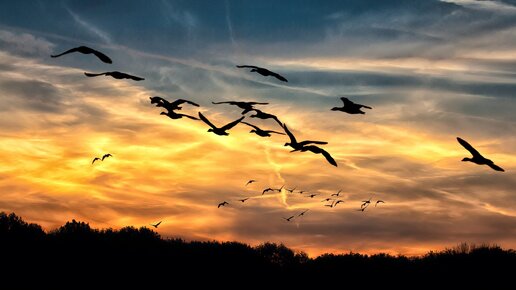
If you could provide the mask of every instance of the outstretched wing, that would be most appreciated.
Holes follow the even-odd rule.
[[[457,136],[457,141],[466,149],[474,156],[472,157],[481,157],[483,156],[466,141],[458,137]]]
[[[328,144],[328,142],[322,141],[315,141],[307,140],[305,141],[299,142],[299,145],[304,146],[311,144],[316,144],[323,145]]]
[[[200,119],[204,122],[209,126],[213,128],[213,129],[217,129],[217,127],[210,122],[200,111],[198,114]]]
[[[260,128],[252,124],[245,122],[240,122],[247,125],[257,130],[262,130]]]
[[[127,78],[137,81],[146,80],[143,78],[127,74],[125,74]]]
[[[156,227],[160,225],[162,222],[163,221],[160,221],[156,224],[155,225]]]
[[[183,114],[178,113],[179,116],[180,114],[180,116],[189,118],[193,120],[198,120],[200,119],[189,115]]]
[[[244,116],[232,122],[227,124],[220,129],[222,130],[228,130],[232,128],[239,123],[246,117]]]
[[[283,127],[285,132],[289,137],[291,142],[289,143],[296,144],[297,144],[297,141],[295,137],[292,133],[288,128],[286,124],[283,124]]]
[[[277,73],[273,72],[271,72],[271,76],[273,76],[279,80],[283,81],[284,82],[288,82],[288,80],[284,77]]]
[[[267,105],[270,103],[262,102],[245,102],[251,105]]]
[[[333,158],[328,152],[323,149],[321,149],[322,151],[321,153],[326,159],[329,163],[336,167],[338,166],[336,162]]]
[[[269,133],[273,133],[283,135],[285,135],[285,133],[275,131],[271,130],[265,130],[265,132]]]
[[[179,105],[183,103],[187,103],[191,105],[199,107],[199,105],[198,104],[188,100],[182,99],[177,99],[177,100],[172,102],[171,104],[175,106]]]
[[[95,157],[92,162],[93,165],[95,161],[100,160],[102,160],[100,158],[96,157]]]
[[[90,48],[93,54],[102,61],[102,62],[111,64],[112,62],[112,60],[106,55],[101,52]]]
[[[361,105],[362,108],[372,109],[372,107],[364,105]]]
[[[354,103],[345,97],[342,97],[340,98],[344,104],[345,105],[350,105],[354,104]]]
[[[212,104],[232,104],[235,102],[233,101],[225,101],[221,102],[212,102]]]
[[[488,163],[487,165],[493,169],[497,171],[505,172],[506,171],[502,168],[493,163]]]
[[[84,74],[88,77],[94,77],[104,75],[107,73],[89,73],[85,72]]]
[[[236,65],[237,68],[251,68],[260,69],[260,67],[249,65]]]
[[[60,57],[60,56],[71,53],[76,52],[79,50],[79,47],[75,47],[75,48],[70,49],[66,51],[56,55],[51,55],[52,58]]]

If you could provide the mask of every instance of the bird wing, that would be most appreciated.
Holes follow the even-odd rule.
[[[262,102],[245,102],[251,105],[267,105],[270,103]]]
[[[307,148],[308,150],[313,152],[316,153],[320,153],[325,157],[328,162],[334,166],[338,166],[336,162],[333,158],[328,152],[323,149],[316,146],[308,146],[310,148]],[[316,147],[317,149],[315,149]]]
[[[70,49],[66,51],[56,55],[51,55],[52,59],[53,58],[59,57],[66,54],[71,53],[78,51],[79,47],[75,47],[75,48]]]
[[[284,135],[286,134],[281,132],[270,130],[265,130],[265,132],[269,133],[273,133],[283,135]]]
[[[127,74],[125,74],[127,77],[133,80],[137,81],[146,80],[143,78]]]
[[[200,111],[198,114],[201,120],[214,129],[217,129],[217,127],[210,122]]]
[[[254,125],[247,122],[240,122],[242,123],[254,128],[254,129],[258,130],[262,130],[260,128]]]
[[[292,144],[297,144],[297,141],[295,137],[292,133],[288,128],[286,124],[283,124],[283,127],[285,132],[289,137]]]
[[[98,160],[102,160],[100,158],[96,157],[95,157],[92,162],[92,164],[96,161]]]
[[[157,223],[156,226],[158,226],[163,222],[161,221]]]
[[[92,53],[98,58],[102,61],[102,62],[111,64],[112,62],[112,60],[106,55],[99,51],[92,49],[91,48]]]
[[[170,103],[172,104],[170,105],[177,106],[183,103],[187,103],[192,105],[195,106],[199,107],[199,105],[198,104],[188,100],[182,99],[178,99],[176,100]]]
[[[225,125],[226,126],[221,127],[221,130],[228,130],[232,128],[239,123],[246,117],[244,116],[232,122]]]
[[[104,73],[89,73],[85,72],[84,74],[88,77],[94,77],[104,75],[106,75],[105,71]]]
[[[288,82],[288,80],[284,77],[277,73],[273,72],[271,72],[271,76],[273,76],[279,80],[283,81],[284,82]]]
[[[505,172],[506,171],[502,168],[498,166],[493,163],[488,163],[487,165],[493,169],[497,171]]]
[[[249,65],[236,65],[237,68],[250,68],[261,69],[260,67]]]
[[[361,107],[369,109],[372,109],[372,107],[364,105],[361,105]]]
[[[298,145],[305,146],[311,144],[316,144],[323,145],[328,144],[328,142],[322,141],[316,141],[306,140],[298,143],[300,144]]]
[[[472,157],[481,157],[483,156],[466,141],[458,137],[457,136],[457,141],[466,149],[474,156]]]
[[[231,104],[235,102],[232,101],[225,101],[221,102],[212,102],[212,104]]]
[[[350,105],[355,104],[347,98],[346,97],[342,97],[340,98],[344,104],[345,105]]]
[[[198,120],[200,119],[189,115],[178,113],[177,112],[178,115],[189,118],[194,120]]]

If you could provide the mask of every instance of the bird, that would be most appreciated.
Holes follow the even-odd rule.
[[[246,117],[244,116],[238,119],[219,128],[214,125],[200,112],[198,114],[201,120],[205,123],[211,127],[208,131],[208,132],[212,132],[216,134],[222,136],[226,136],[230,134],[225,131],[232,128],[239,123]]]
[[[275,191],[275,189],[273,189],[269,187],[270,188],[267,188],[262,191],[262,195],[266,193],[267,192],[271,191]]]
[[[91,48],[84,46],[80,46],[68,50],[62,53],[55,55],[51,55],[52,58],[56,58],[66,54],[77,52],[79,52],[83,54],[93,54],[102,61],[102,62],[111,64],[112,60],[107,56],[101,52]]]
[[[343,107],[334,107],[330,110],[335,111],[340,111],[345,112],[349,114],[365,114],[365,112],[361,110],[363,108],[372,109],[372,107],[354,103],[345,97],[341,97],[340,99],[341,99],[343,103]]]
[[[328,144],[328,142],[320,141],[313,141],[307,140],[300,142],[298,142],[293,134],[288,128],[285,123],[281,126],[283,127],[285,132],[288,136],[290,138],[290,142],[285,143],[284,146],[289,146],[295,149],[289,152],[299,151],[307,145],[312,144],[317,144],[321,145]]]
[[[247,186],[247,185],[258,181],[256,180],[252,180],[254,179],[250,180],[247,182],[245,186]]]
[[[308,197],[312,198],[318,195],[316,194],[312,194],[308,196]]]
[[[375,208],[379,203],[386,203],[382,200],[377,200],[375,204]]]
[[[304,216],[305,213],[309,211],[309,209],[307,209],[302,212],[298,214],[298,217]]]
[[[325,199],[324,199],[320,202],[327,202],[334,199],[330,198],[327,198]]]
[[[331,155],[325,150],[317,146],[313,145],[307,145],[309,146],[304,146],[300,151],[302,152],[309,151],[316,154],[322,154],[330,164],[336,167],[338,166],[338,165]]]
[[[300,194],[307,193],[307,191],[301,190],[299,192]]]
[[[94,73],[89,73],[85,72],[84,74],[88,77],[95,77],[103,75],[108,76],[110,76],[116,79],[130,79],[136,81],[141,81],[146,79],[140,77],[134,76],[129,74],[116,71],[111,71],[113,72]]]
[[[334,207],[334,203],[333,202],[329,204],[325,204],[324,206],[333,208]]]
[[[343,190],[339,190],[337,193],[333,194],[331,194],[331,196],[335,196],[337,197],[341,194],[339,193]]]
[[[361,208],[366,207],[370,204],[371,200],[371,197],[369,200],[366,200],[362,201],[362,203]]]
[[[293,193],[293,191],[297,188],[295,187],[291,189],[286,189],[286,191],[289,191],[287,192]]]
[[[290,219],[292,219],[296,216],[291,216],[287,218],[283,218],[285,217],[282,218],[289,222],[292,220]]]
[[[154,97],[150,97],[151,101],[151,104],[156,104],[156,107],[162,107],[168,110],[169,111],[180,110],[183,108],[179,106],[182,104],[185,103],[198,107],[200,106],[200,105],[194,102],[188,100],[182,99],[178,99],[172,102],[170,102],[160,97],[156,96]]]
[[[368,206],[361,208],[362,209],[357,209],[357,211],[361,211],[364,212],[367,207]]]
[[[251,68],[250,72],[255,72],[263,76],[272,76],[283,82],[288,82],[288,80],[284,77],[278,74],[267,69],[255,66],[249,65],[238,65],[235,67],[240,68]]]
[[[457,141],[466,149],[472,154],[472,158],[470,158],[466,157],[461,160],[463,161],[467,161],[472,162],[479,165],[487,165],[493,169],[494,170],[503,172],[506,171],[502,168],[498,166],[491,160],[484,157],[466,141],[458,137],[457,136]]]
[[[278,189],[273,189],[279,192],[281,192],[284,187],[284,185],[283,185]]]
[[[285,133],[275,131],[271,130],[263,130],[256,126],[252,124],[245,122],[240,122],[251,127],[255,129],[250,130],[250,133],[254,133],[259,136],[264,137],[271,137],[271,133],[279,134],[281,135],[285,135]]]
[[[160,115],[165,115],[172,119],[180,119],[183,117],[189,118],[193,120],[199,120],[199,118],[185,114],[180,113],[176,113],[173,111],[169,111],[167,112],[161,112]]]
[[[263,111],[257,109],[253,109],[256,113],[252,115],[249,116],[252,118],[257,118],[265,120],[266,119],[272,119],[276,121],[281,127],[283,124],[275,115],[263,112]]]
[[[334,202],[334,208],[337,204],[345,202],[344,200],[339,200],[341,199],[337,200]]]
[[[250,198],[243,198],[245,199],[240,199],[237,201],[241,201],[243,203]]]
[[[229,203],[225,201],[221,202],[223,203],[219,203],[217,207],[220,208],[222,206],[229,205]]]
[[[113,157],[112,154],[108,153],[106,154],[104,154],[101,159],[101,161],[104,161],[104,159],[109,157]]]
[[[222,102],[212,102],[212,104],[227,104],[234,105],[244,110],[241,114],[243,115],[253,110],[254,110],[254,105],[267,105],[270,103],[258,102],[253,102],[235,101],[226,101]]]
[[[159,223],[153,224],[149,224],[152,226],[156,228],[158,228],[158,226],[163,222],[161,221],[157,222]]]
[[[97,160],[98,162],[98,160],[102,161],[101,158],[97,157],[95,157],[92,162],[93,165]]]

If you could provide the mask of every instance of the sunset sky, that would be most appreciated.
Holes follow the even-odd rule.
[[[234,240],[256,245],[266,241],[279,242],[313,256],[326,252],[384,252],[414,255],[455,245],[460,242],[493,243],[516,249],[516,1],[429,1],[400,0],[296,1],[97,1],[4,1],[0,6],[0,211],[13,212],[49,231],[72,219],[89,222],[94,227],[144,226],[163,220],[157,231],[163,236],[200,240]],[[288,151],[286,135],[263,138],[249,133],[250,128],[240,123],[226,136],[211,134],[204,123],[187,119],[173,120],[159,114],[162,110],[150,104],[150,96],[161,96],[171,101],[181,97],[201,104],[199,108],[184,104],[182,113],[196,115],[199,110],[219,126],[239,118],[241,110],[233,106],[210,104],[230,100],[270,102],[261,109],[278,116],[300,140],[322,140],[330,142],[323,147],[337,160],[339,167],[330,166],[321,155]],[[456,142],[459,135],[504,169],[504,173],[460,160],[470,154]],[[92,55],[70,54],[55,59],[49,56],[83,44],[110,55],[114,64],[104,64]],[[342,104],[340,96],[374,107],[364,115],[352,115],[329,110]],[[106,77],[86,78],[83,73],[118,70],[146,78],[141,82]],[[287,77],[287,83],[234,67],[239,63],[266,67]],[[318,194],[314,199],[298,193],[260,194],[264,188],[283,186]],[[344,203],[329,209],[321,200],[341,189]],[[244,119],[265,129],[282,130],[273,120]],[[358,212],[362,199],[383,200],[387,203]],[[115,157],[91,165],[92,158],[107,153]],[[287,222],[281,218],[296,215],[308,208],[307,215]],[[231,205],[218,209],[217,203],[227,200]],[[259,181],[246,187],[249,178]],[[236,200],[251,196],[244,204]]]

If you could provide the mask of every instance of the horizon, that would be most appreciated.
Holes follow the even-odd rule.
[[[386,253],[414,256],[451,247],[460,243],[493,244],[516,249],[516,134],[516,81],[516,2],[511,0],[489,1],[458,0],[334,1],[201,1],[96,1],[84,2],[63,0],[48,2],[18,1],[1,5],[0,16],[0,211],[13,212],[49,231],[73,219],[87,222],[94,228],[138,227],[164,221],[155,231],[164,237],[198,240],[237,241],[252,245],[268,242],[280,243],[314,257],[324,253]],[[166,109],[153,106],[148,98],[158,95],[168,100],[187,99],[201,106],[183,104],[180,113],[198,117],[198,111],[220,127],[243,116],[238,107],[211,102],[232,101],[268,102],[255,107],[279,117],[299,140],[321,140],[329,143],[321,146],[337,161],[339,167],[331,166],[320,153],[289,152],[287,135],[275,135],[265,138],[249,133],[251,128],[241,123],[228,131],[230,136],[218,136],[209,132],[206,123],[185,118],[174,120],[159,114]],[[456,141],[459,136],[506,171],[501,172],[460,160],[472,155]],[[107,54],[114,62],[105,64],[92,55],[73,53],[55,58],[50,56],[84,44]],[[371,107],[365,114],[348,114],[330,109],[342,106],[340,96]],[[142,81],[84,76],[84,72],[98,73],[115,70],[146,78]],[[289,79],[287,83],[235,65],[254,65],[270,69]],[[269,130],[284,131],[274,120],[257,120],[246,113],[244,121]],[[344,202],[330,208],[320,201],[339,191]],[[363,199],[386,201],[359,212]],[[108,153],[114,156],[92,164],[92,159]],[[286,187],[281,192],[261,194],[264,189]],[[216,207],[225,200],[229,206]],[[296,216],[308,208],[305,216]]]

